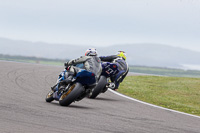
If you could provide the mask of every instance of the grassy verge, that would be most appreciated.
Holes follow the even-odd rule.
[[[149,76],[130,76],[125,78],[125,79],[118,90],[121,93],[127,95],[136,99],[140,100],[167,108],[176,110],[200,116],[200,78],[196,78],[176,77],[171,77]]]
[[[67,61],[67,58],[66,60],[56,59],[54,59],[40,58],[34,57],[20,56],[16,56],[4,55],[0,54],[0,60],[13,61],[19,62],[32,63],[40,64],[49,65],[53,65],[62,66],[65,64],[63,63]]]
[[[185,70],[179,69],[165,68],[155,67],[137,66],[129,66],[129,68],[130,72],[143,73],[148,74],[161,75],[165,76],[180,77],[196,77],[200,78],[200,71],[194,70]],[[34,57],[22,56],[18,56],[4,55],[0,54],[0,60],[14,61],[21,62],[33,63],[42,64],[52,65],[63,66],[64,62],[68,61],[70,59],[54,59],[40,58]]]
[[[187,70],[179,69],[167,68],[153,67],[137,66],[131,66],[130,67],[129,66],[130,72],[143,73],[148,74],[161,75],[165,76],[180,77],[195,77],[200,78],[200,71],[196,70]]]

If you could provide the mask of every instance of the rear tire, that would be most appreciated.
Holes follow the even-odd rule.
[[[105,87],[107,83],[107,78],[105,76],[101,76],[98,82],[98,83],[93,90],[91,95],[89,95],[89,98],[94,99],[100,94]]]
[[[79,83],[75,83],[77,84],[72,85],[67,92],[64,92],[61,96],[59,100],[59,104],[62,106],[67,106],[69,105],[77,99],[81,94],[84,90],[83,86]]]

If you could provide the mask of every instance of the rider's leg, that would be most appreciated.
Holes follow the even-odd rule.
[[[115,90],[118,89],[120,82],[122,82],[123,78],[122,75],[123,77],[124,71],[124,70],[121,71],[116,74],[117,75],[112,78],[112,83],[113,81],[115,85],[114,88],[111,89]]]
[[[67,84],[72,82],[72,78],[76,75],[76,71],[77,72],[79,68],[72,66],[71,66],[69,70],[66,72],[65,76],[65,80],[62,81],[62,83]]]

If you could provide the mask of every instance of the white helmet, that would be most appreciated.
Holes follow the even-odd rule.
[[[89,48],[91,49],[87,49],[85,53],[85,56],[97,56],[97,52],[95,48]]]

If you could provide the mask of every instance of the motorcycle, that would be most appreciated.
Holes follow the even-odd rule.
[[[110,83],[111,85],[111,80],[110,78],[119,72],[118,67],[116,64],[108,62],[102,62],[102,72],[99,80],[98,83],[92,91],[88,97],[92,99],[95,99],[100,93],[104,93],[108,90]],[[114,86],[114,83],[113,84]]]
[[[52,88],[49,92],[46,97],[46,102],[52,102],[53,100],[57,100],[61,106],[68,106],[73,102],[82,100],[83,98],[88,96],[91,92],[91,91],[96,85],[96,78],[94,73],[88,71],[83,69],[80,69],[75,72],[78,73],[74,76],[73,77],[70,83],[66,84],[60,84],[61,82],[62,81],[66,79],[65,77],[67,70],[65,70],[62,72],[60,74],[57,81],[57,84],[54,86]]]

